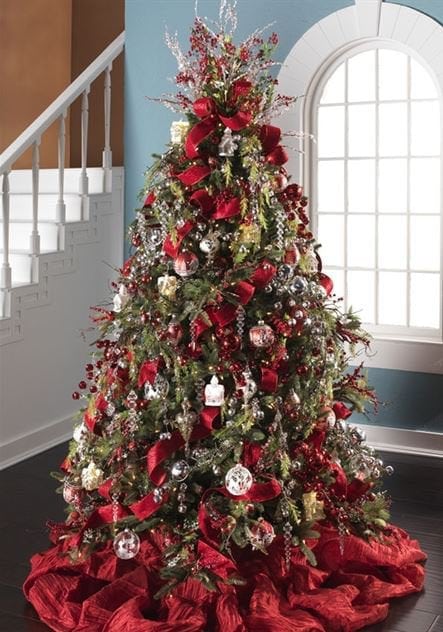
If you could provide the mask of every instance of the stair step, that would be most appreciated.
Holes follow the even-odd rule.
[[[32,221],[32,193],[19,192],[10,194],[10,221],[20,220],[21,221]],[[58,193],[40,193],[39,198],[38,211],[39,221],[55,221],[57,216],[56,207],[58,197]],[[71,193],[64,196],[66,211],[66,221],[77,221],[81,220],[81,214],[82,197],[77,193]],[[0,199],[0,218],[2,215],[2,202]]]
[[[9,240],[11,247],[10,252],[15,252],[19,251],[27,252],[30,248],[30,241],[32,230],[32,221],[21,221],[19,222],[11,222],[9,225]],[[58,225],[54,222],[38,222],[38,230],[40,237],[40,247],[41,251],[56,251],[58,247]]]
[[[28,169],[25,170],[12,170],[9,177],[10,189],[11,193],[32,193],[32,171]],[[40,169],[39,174],[39,191],[43,193],[58,193],[58,169]],[[65,168],[64,173],[64,190],[66,194],[73,193],[78,194],[81,168]],[[87,169],[89,185],[89,193],[99,193],[103,192],[103,169],[99,167],[93,167]]]

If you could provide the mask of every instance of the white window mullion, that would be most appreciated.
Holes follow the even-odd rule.
[[[379,52],[376,48],[375,77],[375,134],[375,184],[376,188],[375,197],[375,239],[374,243],[375,247],[375,275],[374,290],[375,294],[374,299],[374,308],[375,324],[379,324],[379,249],[378,245],[379,239],[379,206],[378,202],[379,162],[379,78]]]
[[[411,184],[410,180],[411,170],[411,59],[408,55],[407,60],[407,122],[407,154],[406,171],[407,185],[406,198],[407,202],[406,213],[406,262],[407,266],[406,285],[406,325],[410,327],[411,303],[411,271],[410,266],[411,246],[410,242],[411,236],[411,207],[410,203],[411,195]]]
[[[348,96],[348,62],[346,59],[345,66],[344,80],[345,84],[345,102],[344,106],[345,110],[344,116],[345,116],[344,128],[345,132],[344,155],[344,278],[343,282],[344,290],[344,305],[346,310],[349,310],[348,274],[348,196],[348,152],[349,130]]]

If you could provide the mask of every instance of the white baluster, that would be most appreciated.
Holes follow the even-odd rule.
[[[11,286],[11,268],[9,262],[9,205],[10,201],[9,194],[9,171],[3,173],[2,194],[3,215],[2,216],[2,247],[3,253],[0,280],[0,289],[9,289]]]
[[[58,150],[58,199],[56,205],[56,218],[58,225],[58,241],[57,245],[58,249],[62,249],[64,246],[64,225],[66,218],[66,207],[64,199],[64,179],[65,157],[65,138],[66,134],[65,125],[65,120],[67,112],[65,111],[59,119]]]
[[[80,187],[80,194],[84,196],[88,195],[87,156],[88,132],[88,126],[89,106],[88,102],[89,86],[83,93],[81,107],[81,164]]]
[[[112,188],[112,162],[111,139],[111,76],[112,64],[110,64],[105,71],[104,86],[104,146],[102,162],[104,174],[103,186],[104,192],[111,192]]]
[[[38,214],[39,192],[39,166],[40,158],[39,151],[40,139],[39,139],[33,143],[32,162],[32,231],[30,241],[30,249],[33,256],[40,255],[40,238],[38,228]]]

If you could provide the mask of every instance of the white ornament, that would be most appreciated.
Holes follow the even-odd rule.
[[[211,379],[210,383],[205,386],[205,405],[210,406],[221,406],[224,401],[224,392],[225,390],[223,385],[219,383],[218,378],[214,375]]]
[[[190,467],[188,463],[183,460],[179,460],[172,465],[171,470],[171,475],[173,479],[177,481],[181,481],[185,480],[188,476],[190,471]]]
[[[138,553],[140,549],[140,538],[136,533],[128,529],[126,529],[117,535],[113,541],[113,546],[116,556],[121,559],[126,560],[134,558]]]
[[[125,306],[129,300],[129,295],[126,287],[124,284],[120,284],[119,290],[117,294],[115,295],[113,300],[114,312],[119,313]]]
[[[238,135],[232,135],[232,131],[230,128],[226,127],[218,147],[218,152],[220,156],[230,157],[234,156],[235,151],[238,147],[238,143],[234,141],[239,140],[240,136]]]
[[[156,375],[153,385],[147,382],[144,389],[145,399],[150,400],[160,399],[166,397],[169,391],[169,382],[162,375],[158,374]]]
[[[225,477],[225,487],[232,495],[237,496],[243,495],[249,491],[253,483],[253,478],[251,472],[245,467],[240,464],[238,464],[228,470],[228,471]]]
[[[103,483],[103,478],[104,472],[92,461],[87,467],[82,469],[81,477],[82,483],[83,488],[89,491],[96,489]]]
[[[78,443],[79,443],[85,439],[88,433],[88,429],[86,425],[85,425],[83,421],[81,424],[75,427],[73,434],[73,439]]]
[[[186,121],[181,120],[177,121],[173,121],[170,128],[170,133],[171,143],[175,145],[179,145],[183,143],[187,135],[189,128],[189,123]]]
[[[158,277],[157,283],[160,295],[171,300],[175,298],[177,287],[177,277],[170,275],[166,275]]]

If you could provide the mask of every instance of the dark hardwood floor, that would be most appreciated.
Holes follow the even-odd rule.
[[[66,445],[62,445],[0,472],[0,632],[44,632],[50,629],[40,622],[32,607],[24,599],[21,588],[28,571],[28,561],[31,555],[48,547],[48,541],[45,523],[48,518],[59,520],[63,518],[64,504],[60,496],[53,493],[57,483],[48,477],[49,471],[57,469],[66,452]],[[385,482],[394,499],[391,520],[418,538],[429,557],[426,564],[427,574],[426,586],[423,593],[393,602],[388,619],[381,624],[367,628],[367,632],[443,632],[443,460],[390,454],[381,456],[395,467],[395,474]]]

